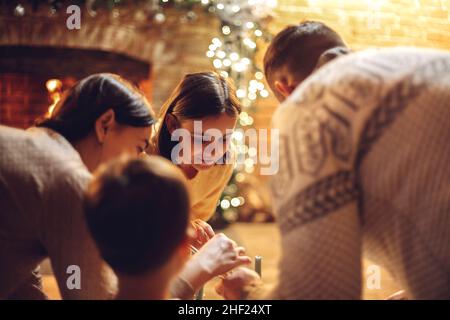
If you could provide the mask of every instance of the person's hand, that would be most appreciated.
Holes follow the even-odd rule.
[[[194,235],[191,244],[193,246],[197,249],[199,249],[212,238],[214,237],[215,233],[210,225],[204,221],[200,219],[196,219],[196,220],[191,221],[191,226],[194,232]]]
[[[245,299],[252,287],[258,286],[262,284],[259,275],[254,271],[247,268],[242,268],[242,267],[234,270],[224,277],[222,279],[215,287],[217,293],[223,297],[227,300],[240,300]]]
[[[180,276],[191,285],[194,290],[198,290],[202,286],[208,281],[217,276],[224,274],[237,267],[251,263],[251,258],[245,255],[245,249],[236,245],[236,243],[223,234],[221,233],[216,235],[203,246],[187,263]]]
[[[193,258],[197,259],[202,268],[208,272],[212,279],[212,277],[224,274],[233,269],[244,264],[251,264],[251,258],[245,255],[245,248],[237,246],[237,244],[222,233],[220,233],[212,238]]]

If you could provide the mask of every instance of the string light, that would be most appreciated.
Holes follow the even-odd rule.
[[[222,209],[228,209],[230,206],[230,201],[228,199],[225,199],[221,200],[221,201],[220,205]]]
[[[237,173],[235,177],[235,180],[240,183],[244,181],[245,179],[245,175],[242,173]]]
[[[240,131],[234,131],[232,135],[232,139],[233,138],[238,141],[242,141],[244,137],[243,133]]]
[[[234,198],[232,198],[230,202],[233,207],[237,207],[240,206],[240,199],[236,197]]]
[[[222,66],[222,61],[218,59],[215,59],[213,62],[214,67],[217,69],[221,68]]]
[[[222,33],[225,35],[229,35],[231,32],[231,30],[229,26],[223,26],[222,29]]]
[[[235,52],[232,52],[230,55],[230,59],[233,61],[237,61],[239,58],[239,54]]]
[[[264,89],[265,90],[261,90],[260,92],[260,96],[263,98],[267,98],[269,96],[269,92],[268,91]]]
[[[243,89],[238,89],[236,92],[237,97],[240,98],[244,98],[246,95],[246,91]]]
[[[212,44],[216,46],[217,47],[218,47],[222,46],[222,42],[217,38],[213,38],[212,40]]]
[[[226,53],[223,51],[221,50],[217,52],[216,55],[218,58],[223,59],[226,57]]]

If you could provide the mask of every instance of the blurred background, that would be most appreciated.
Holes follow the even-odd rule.
[[[99,72],[111,72],[119,74],[139,85],[157,112],[185,73],[209,70],[215,70],[233,79],[244,110],[239,119],[239,126],[243,128],[270,128],[270,117],[278,105],[264,81],[262,70],[262,59],[266,48],[272,37],[285,26],[305,20],[320,20],[338,31],[353,50],[402,45],[449,49],[450,27],[449,0],[180,0],[96,0],[74,1],[42,0],[0,0],[0,124],[23,128],[29,127],[38,116],[51,112],[63,91],[85,76]],[[266,277],[272,279],[276,277],[276,262],[278,258],[278,235],[273,222],[266,176],[259,175],[259,163],[254,157],[258,151],[248,146],[242,136],[235,135],[238,153],[247,158],[243,165],[238,166],[217,207],[217,213],[211,222],[218,229],[234,224],[226,230],[247,245],[252,253],[265,255]],[[262,235],[268,242],[263,246],[257,235]]]

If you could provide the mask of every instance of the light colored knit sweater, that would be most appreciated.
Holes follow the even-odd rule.
[[[325,66],[299,86],[295,91],[279,108],[273,118],[273,126],[280,129],[280,169],[271,185],[275,208],[282,236],[282,253],[279,284],[272,297],[290,299],[360,299],[363,282],[361,266],[362,254],[366,254],[374,261],[390,270],[411,299],[450,299],[450,56],[449,52],[409,48],[361,51],[339,59]]]

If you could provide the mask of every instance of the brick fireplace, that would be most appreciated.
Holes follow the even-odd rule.
[[[22,128],[26,128],[32,125],[36,119],[46,113],[53,101],[49,91],[46,86],[47,81],[54,79],[61,81],[62,86],[61,90],[65,90],[71,86],[78,80],[93,73],[106,72],[116,73],[132,81],[144,91],[146,95],[151,96],[150,64],[121,54],[98,50],[50,47],[50,46],[33,47],[25,46],[0,46],[0,93],[0,124]],[[32,49],[33,55],[29,54]]]

